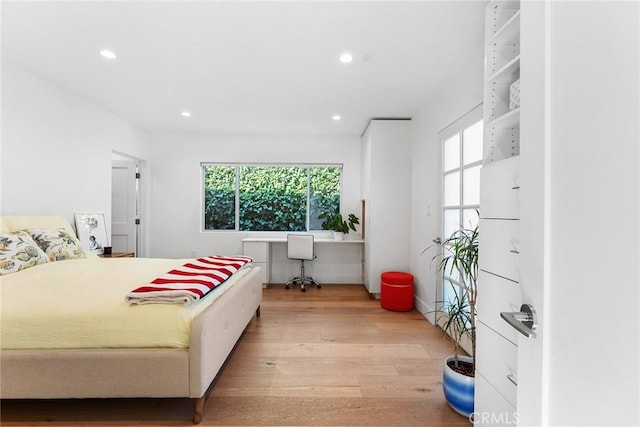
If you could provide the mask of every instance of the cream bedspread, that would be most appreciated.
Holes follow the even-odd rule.
[[[161,347],[184,348],[189,347],[189,332],[193,319],[246,273],[248,269],[241,270],[201,300],[185,304],[164,304],[130,305],[125,302],[125,295],[133,289],[151,281],[164,273],[185,263],[186,259],[113,258],[109,259],[89,258],[48,263],[0,278],[0,344],[2,349]]]

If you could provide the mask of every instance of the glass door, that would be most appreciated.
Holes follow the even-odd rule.
[[[439,140],[442,145],[442,222],[441,227],[443,240],[450,236],[455,231],[461,228],[473,229],[479,221],[480,187],[480,170],[482,166],[483,146],[483,132],[482,109],[479,105],[439,133]],[[442,279],[441,298],[437,298],[446,305],[448,301],[452,301],[459,291],[459,278],[456,272],[444,272]],[[448,249],[442,247],[443,253]]]

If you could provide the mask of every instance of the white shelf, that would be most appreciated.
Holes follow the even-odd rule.
[[[518,55],[510,61],[501,68],[491,75],[488,79],[488,83],[498,82],[505,83],[509,83],[513,82],[512,73],[513,73],[520,68],[520,55]]]
[[[517,10],[514,14],[491,38],[488,45],[519,45],[520,27],[520,10]]]
[[[487,123],[488,128],[508,128],[519,127],[520,117],[520,108],[518,107],[508,112],[503,115],[496,118]]]

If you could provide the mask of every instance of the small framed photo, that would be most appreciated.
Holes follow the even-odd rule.
[[[105,247],[110,247],[107,233],[107,229],[105,221],[105,217],[103,213],[75,213],[75,223],[78,236],[83,248],[86,251],[97,254],[102,254]]]

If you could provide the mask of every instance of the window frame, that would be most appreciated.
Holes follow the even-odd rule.
[[[284,230],[277,231],[249,230],[240,230],[240,168],[245,167],[303,168],[307,169],[307,188],[306,207],[305,232],[319,232],[324,230],[310,230],[310,188],[311,182],[309,170],[313,168],[340,168],[340,175],[339,190],[340,194],[339,209],[342,210],[343,198],[344,163],[273,163],[269,162],[265,163],[259,162],[200,162],[200,231],[207,233],[233,232],[246,233],[288,233],[294,231]],[[205,229],[205,199],[206,195],[205,180],[205,168],[214,166],[229,167],[235,167],[235,229]]]

